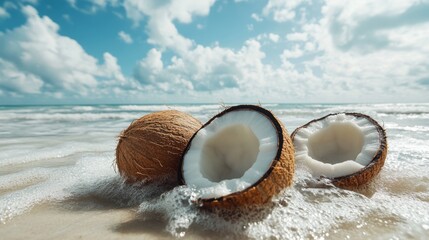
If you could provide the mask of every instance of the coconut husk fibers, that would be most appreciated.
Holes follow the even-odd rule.
[[[202,129],[216,119],[229,112],[245,110],[256,111],[266,116],[272,123],[276,130],[278,139],[278,149],[275,157],[272,162],[270,167],[264,175],[256,183],[244,190],[232,193],[228,195],[216,198],[200,199],[197,200],[199,205],[208,208],[212,208],[221,207],[228,208],[246,205],[260,204],[267,203],[273,196],[277,194],[283,189],[291,185],[294,173],[295,162],[294,157],[294,147],[287,131],[282,122],[275,117],[271,112],[261,107],[253,105],[239,105],[228,108],[215,116],[202,126],[201,129]],[[179,171],[179,182],[186,185],[183,175],[182,167],[183,165],[183,156],[182,158]],[[184,152],[184,157],[191,146],[193,139],[197,133],[195,133],[192,137]]]
[[[388,147],[386,133],[383,127],[378,124],[374,119],[367,115],[359,113],[344,113],[344,114],[353,116],[357,118],[365,118],[375,126],[378,133],[379,134],[380,144],[379,148],[369,164],[357,172],[349,175],[330,179],[335,186],[347,189],[355,189],[368,183],[376,176],[378,175],[382,168],[384,164],[387,154]],[[302,128],[306,128],[311,124],[315,122],[320,121],[330,116],[336,115],[341,113],[333,113],[335,114],[330,114],[318,119],[313,120],[306,124],[298,128],[292,133],[291,137],[293,142],[296,133]]]
[[[177,172],[182,154],[192,136],[202,125],[200,122],[189,114],[174,110],[167,110],[148,114],[132,122],[129,127],[120,134],[118,144],[116,150],[116,164],[121,175],[129,182],[162,180],[167,181],[177,181]]]

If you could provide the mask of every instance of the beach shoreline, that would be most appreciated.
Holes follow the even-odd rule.
[[[193,115],[204,122],[220,110],[218,105],[193,105],[168,106],[163,105],[121,106],[92,106],[83,108],[74,106],[52,107],[9,107],[0,109],[0,203],[0,235],[4,239],[138,239],[170,239],[183,236],[187,239],[247,238],[252,239],[281,238],[297,239],[304,238],[354,239],[369,238],[399,238],[420,239],[429,235],[429,179],[426,172],[429,166],[429,104],[385,104],[291,105],[273,104],[268,107],[285,125],[290,133],[304,123],[332,112],[359,111],[373,116],[386,128],[389,148],[385,165],[377,178],[363,191],[353,192],[322,184],[312,177],[306,168],[297,163],[293,184],[273,199],[263,210],[263,214],[253,210],[230,214],[239,216],[237,221],[231,221],[212,212],[203,211],[189,203],[193,190],[183,187],[149,185],[131,186],[124,184],[115,168],[114,150],[116,146],[116,136],[134,119],[151,112],[176,107]]]

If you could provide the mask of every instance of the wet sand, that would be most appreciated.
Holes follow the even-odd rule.
[[[84,204],[69,203],[45,204],[36,207],[24,214],[16,217],[4,224],[0,224],[0,233],[1,239],[32,239],[36,240],[61,239],[160,239],[175,239],[172,235],[165,231],[166,222],[160,219],[156,219],[146,220],[139,217],[134,208],[115,208],[112,206],[102,205],[88,202]],[[187,231],[186,235],[186,239],[208,239],[213,238],[213,233],[191,231]]]

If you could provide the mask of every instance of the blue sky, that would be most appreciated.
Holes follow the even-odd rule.
[[[382,3],[368,0],[357,1],[261,0],[96,0],[0,0],[0,104],[176,103],[189,102],[246,102],[253,103],[264,102],[301,103],[312,102],[429,102],[429,0],[387,0]]]

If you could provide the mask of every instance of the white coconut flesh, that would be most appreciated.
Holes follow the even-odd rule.
[[[278,137],[276,129],[270,119],[263,114],[259,112],[246,109],[241,109],[226,113],[216,118],[203,128],[199,130],[193,139],[183,159],[182,175],[184,180],[187,185],[197,189],[202,199],[217,198],[244,190],[253,185],[264,176],[269,169],[278,151]]]
[[[380,147],[381,141],[377,129],[368,119],[345,114],[332,115],[321,120],[313,122],[297,131],[294,137],[295,155],[296,161],[302,163],[309,168],[313,176],[318,177],[324,176],[330,178],[335,178],[349,175],[359,171],[370,163]]]

